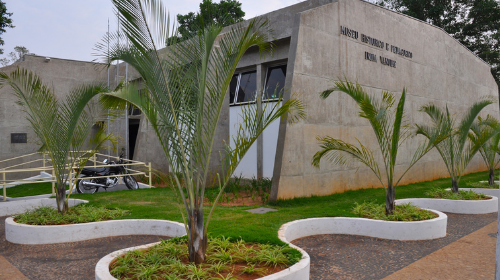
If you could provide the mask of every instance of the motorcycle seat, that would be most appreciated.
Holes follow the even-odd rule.
[[[100,173],[104,172],[108,169],[104,167],[100,168],[85,168],[84,170],[88,172],[91,172]]]

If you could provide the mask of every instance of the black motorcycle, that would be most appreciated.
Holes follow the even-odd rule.
[[[76,189],[78,193],[87,193],[92,194],[98,192],[99,188],[103,188],[106,189],[115,187],[119,181],[118,177],[94,178],[87,179],[84,177],[88,177],[111,176],[125,174],[129,174],[127,170],[124,166],[112,166],[118,164],[123,164],[123,152],[117,164],[114,161],[108,162],[107,158],[102,162],[109,165],[109,167],[95,168],[83,168],[81,172],[81,177],[77,180]],[[122,177],[125,184],[128,189],[132,189],[134,190],[140,188],[135,178],[130,175]]]

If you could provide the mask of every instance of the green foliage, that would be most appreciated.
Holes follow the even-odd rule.
[[[472,133],[469,133],[469,139],[474,143],[482,144],[479,142],[487,135],[493,134],[493,136],[480,147],[479,151],[486,165],[490,171],[489,184],[493,186],[494,185],[494,170],[500,162],[500,157],[496,156],[500,151],[500,124],[495,118],[489,115],[484,119],[479,116],[478,117],[471,127]]]
[[[409,203],[398,205],[396,205],[394,212],[390,215],[386,215],[385,208],[383,204],[379,204],[372,202],[364,202],[360,204],[356,203],[351,212],[355,214],[360,217],[379,220],[394,221],[418,221],[432,219],[438,216],[434,213],[427,210],[421,209]]]
[[[12,18],[10,17],[14,14],[13,13],[9,13],[7,12],[6,3],[2,1],[0,1],[0,35],[1,35],[6,32],[5,28],[12,28],[16,27],[12,24]],[[4,45],[4,41],[0,36],[0,45]],[[0,49],[0,54],[3,54],[3,49]]]
[[[241,9],[241,2],[234,0],[222,0],[218,3],[215,3],[211,0],[203,0],[200,4],[200,11],[196,13],[192,12],[184,15],[178,14],[177,16],[177,20],[179,24],[178,30],[181,37],[178,37],[179,40],[185,40],[196,36],[199,31],[204,29],[205,26],[215,25],[228,26],[242,21],[245,14]]]
[[[437,143],[436,147],[447,167],[452,183],[452,188],[454,192],[458,192],[458,183],[464,171],[474,156],[485,143],[499,131],[490,127],[482,131],[474,137],[474,141],[470,141],[470,130],[473,125],[476,118],[483,109],[487,106],[494,103],[493,98],[488,96],[481,98],[467,109],[459,121],[453,116],[450,113],[447,106],[444,110],[432,104],[421,107],[420,111],[425,112],[431,119],[431,125],[424,124],[418,125],[416,133],[431,139],[437,130],[443,130],[450,131],[450,136],[445,140]]]
[[[108,209],[104,207],[99,207],[89,206],[82,204],[71,208],[64,216],[55,209],[50,207],[42,207],[33,209],[21,214],[14,216],[14,220],[18,223],[32,225],[57,225],[70,224],[85,223],[109,220],[126,215],[129,211],[118,209]]]
[[[434,198],[450,199],[455,200],[480,200],[489,199],[492,198],[488,196],[483,194],[477,193],[472,190],[467,191],[463,190],[461,190],[457,193],[440,188],[434,188],[425,193],[425,194]]]
[[[254,242],[266,244],[285,245],[278,237],[277,232],[283,224],[294,220],[319,217],[357,217],[351,211],[356,202],[361,203],[368,201],[380,204],[386,203],[383,188],[370,188],[324,196],[305,197],[286,200],[280,200],[269,205],[278,210],[262,214],[255,214],[244,211],[253,207],[228,207],[224,206],[218,207],[217,214],[213,217],[211,226],[208,230],[209,236],[218,237],[230,237],[234,240],[242,239],[248,242]],[[133,219],[165,219],[179,222],[183,221],[178,208],[175,191],[170,188],[155,188],[151,189],[140,189],[135,191],[133,196],[128,192],[124,191],[108,192],[100,192],[93,195],[87,194],[77,194],[76,198],[88,200],[91,205],[128,210],[131,214],[122,218]],[[424,193],[436,187],[443,188],[449,188],[449,178],[438,179],[438,180],[398,186],[398,198],[430,198]],[[460,188],[464,188],[469,183],[487,179],[488,172],[481,172],[462,176],[460,183]],[[183,244],[187,243],[187,237],[182,237]],[[205,206],[205,211],[209,210],[210,206]]]
[[[183,279],[238,279],[233,275],[238,271],[236,267],[231,267],[231,263],[242,267],[239,273],[253,275],[264,275],[274,267],[287,268],[300,260],[301,253],[287,245],[283,246],[247,243],[240,239],[233,242],[228,238],[221,237],[219,238],[210,238],[208,242],[207,257],[207,262],[201,265],[185,264],[189,254],[186,247],[187,239],[181,239],[165,240],[145,251],[131,251],[117,258],[110,268],[113,276],[122,279],[129,277],[135,279],[169,279],[174,276]]]
[[[322,98],[326,98],[335,91],[341,91],[352,97],[359,107],[359,116],[368,120],[374,132],[381,151],[384,164],[383,174],[371,150],[358,141],[359,147],[328,136],[317,136],[321,149],[313,156],[312,165],[318,168],[323,158],[335,164],[342,165],[347,165],[354,161],[360,162],[370,168],[386,191],[386,214],[391,214],[394,208],[395,193],[394,189],[409,169],[438,143],[447,137],[447,131],[440,127],[428,132],[428,141],[418,146],[407,168],[397,180],[395,176],[396,159],[399,147],[410,137],[409,125],[404,119],[404,108],[406,93],[405,88],[396,106],[396,98],[394,94],[384,91],[381,99],[374,96],[369,96],[366,92],[358,83],[354,84],[348,81],[335,82],[336,87],[326,90],[320,94]]]
[[[19,68],[8,74],[0,71],[0,87],[8,86],[12,89],[12,93],[17,99],[17,104],[21,106],[41,146],[40,150],[47,152],[51,161],[57,183],[56,196],[58,212],[67,212],[69,195],[66,198],[66,191],[65,187],[73,168],[81,170],[91,156],[102,147],[106,141],[116,142],[116,138],[110,134],[106,134],[104,126],[96,126],[95,123],[106,116],[106,112],[93,97],[108,90],[101,84],[86,84],[78,87],[69,92],[64,101],[59,101],[53,91],[35,74],[27,70]]]
[[[247,266],[241,271],[245,274],[254,275],[262,276],[263,269],[255,268],[255,264],[252,264]]]
[[[487,182],[470,182],[466,184],[466,187],[471,188],[482,188],[495,189],[499,189],[499,185],[500,184],[496,183],[492,185],[491,185]]]
[[[218,124],[223,110],[228,110],[224,102],[232,77],[240,59],[250,47],[255,46],[263,54],[269,52],[272,48],[268,34],[269,29],[267,23],[256,20],[251,21],[245,26],[234,26],[220,37],[223,27],[219,25],[209,25],[197,33],[197,38],[178,43],[170,39],[178,33],[170,27],[167,11],[159,0],[144,1],[136,0],[113,0],[122,28],[120,33],[110,34],[97,46],[108,63],[119,60],[129,63],[142,77],[143,88],[131,84],[105,96],[104,100],[111,109],[129,103],[140,109],[157,135],[173,175],[170,184],[178,190],[179,198],[184,207],[183,215],[190,240],[189,246],[194,246],[190,260],[197,263],[203,262],[207,228],[216,204],[235,169],[251,146],[268,126],[274,121],[286,116],[290,123],[305,118],[304,104],[295,98],[269,105],[270,109],[263,108],[259,105],[245,107],[241,115],[242,121],[233,138],[234,148],[224,142],[224,148],[217,150],[215,144]],[[211,163],[214,159],[220,165],[219,172],[213,176],[220,190],[219,194],[205,219],[202,204],[205,197],[205,189],[212,173]],[[118,37],[127,37],[131,45],[113,45],[108,52],[107,43]],[[170,42],[171,44],[166,51],[159,51]]]
[[[500,2],[496,0],[421,0],[417,1],[413,0],[378,0],[378,4],[427,22],[444,29],[448,33],[473,52],[492,66],[491,70],[494,78],[500,85]]]

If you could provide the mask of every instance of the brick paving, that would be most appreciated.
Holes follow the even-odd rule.
[[[353,279],[382,279],[448,245],[496,221],[497,213],[478,215],[464,215],[447,213],[448,219],[447,236],[439,239],[422,241],[398,241],[350,235],[317,235],[294,240],[292,243],[304,249],[311,256],[311,271],[310,280]],[[486,251],[495,252],[495,247],[490,246],[485,248],[480,247],[474,248],[480,252]],[[451,278],[445,276],[436,278],[414,278],[417,279],[475,279],[473,278]],[[494,264],[487,269],[494,272]],[[495,239],[494,235],[486,235],[487,238]],[[478,272],[485,269],[484,267],[477,267]],[[447,263],[443,262],[443,265],[450,265]],[[461,253],[470,254],[466,251]]]
[[[497,223],[493,222],[479,230],[472,233],[442,248],[398,271],[382,279],[385,280],[394,280],[403,279],[407,280],[426,279],[494,279],[495,269],[495,258],[496,238],[491,236],[492,232],[496,237],[497,227]]]
[[[22,245],[10,243],[5,240],[5,217],[0,217],[0,271],[13,267],[29,279],[46,280],[58,279],[85,280],[95,279],[95,266],[100,259],[111,252],[121,249],[155,242],[169,237],[163,236],[137,235],[131,236],[123,236],[94,239],[85,241],[77,242],[43,245]],[[0,273],[0,280],[26,279],[18,275],[13,278],[9,275],[4,275]],[[9,262],[12,266],[2,262],[2,257]]]

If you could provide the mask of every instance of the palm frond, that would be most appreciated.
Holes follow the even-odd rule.
[[[322,158],[334,164],[346,166],[353,160],[364,164],[372,170],[384,188],[386,187],[382,180],[382,177],[377,163],[373,156],[373,152],[364,146],[358,141],[359,148],[351,144],[344,142],[344,141],[327,136],[323,137],[318,136],[317,139],[320,144],[320,149],[313,157],[312,166],[319,167]]]

